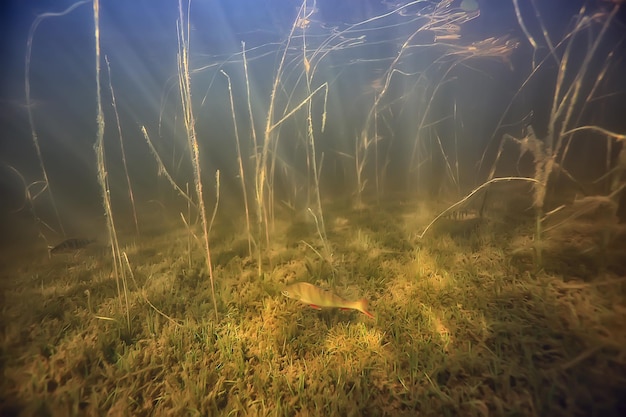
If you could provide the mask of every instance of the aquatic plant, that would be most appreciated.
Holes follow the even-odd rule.
[[[96,155],[98,177],[105,215],[114,271],[114,275],[116,280],[117,290],[121,308],[125,307],[125,311],[127,330],[130,334],[131,329],[130,310],[128,295],[127,274],[126,268],[122,262],[122,255],[115,225],[113,212],[111,204],[109,183],[104,152],[104,137],[105,121],[102,107],[101,86],[101,61],[100,36],[100,5],[99,0],[93,0],[93,7],[94,29],[95,53],[96,83],[96,97],[97,113],[96,117],[97,127],[97,133],[96,142],[94,148]]]
[[[20,205],[13,210],[13,213],[18,213],[24,210],[28,211],[32,217],[32,219],[37,226],[37,234],[46,244],[46,246],[50,246],[48,243],[48,239],[43,231],[44,229],[55,233],[55,229],[39,216],[36,209],[35,202],[40,195],[45,192],[48,188],[46,179],[34,181],[29,184],[19,170],[10,164],[2,164],[20,180],[20,185],[23,191],[23,199]]]
[[[220,70],[227,77],[238,159],[239,173],[243,190],[249,246],[251,250],[252,240],[256,243],[258,272],[261,273],[262,251],[261,241],[265,242],[265,248],[269,250],[271,234],[275,216],[275,208],[277,197],[275,188],[278,162],[285,168],[284,178],[294,177],[294,173],[279,159],[280,128],[289,120],[296,117],[303,108],[306,114],[305,122],[307,127],[304,144],[308,177],[312,181],[307,181],[307,208],[309,200],[314,198],[316,215],[321,232],[320,236],[325,236],[319,181],[323,156],[319,161],[315,152],[314,121],[312,106],[315,97],[324,93],[324,109],[328,92],[328,84],[324,82],[314,86],[313,81],[317,60],[316,55],[319,51],[308,52],[306,41],[306,25],[302,23],[309,19],[314,10],[307,7],[308,2],[303,0],[280,54],[280,58],[273,76],[272,86],[267,101],[267,110],[263,117],[265,125],[261,139],[257,136],[253,101],[265,99],[252,95],[248,70],[248,59],[245,43],[242,43],[241,62],[245,78],[247,109],[248,111],[253,165],[255,210],[256,216],[256,238],[251,237],[249,222],[249,213],[245,177],[246,168],[244,166],[232,93],[231,79],[224,71]],[[287,89],[285,78],[289,78],[286,71],[292,52],[299,47],[303,48],[298,56],[304,71],[292,86],[283,103],[280,91]],[[305,97],[293,105],[292,101],[299,93],[302,88]],[[323,132],[327,112],[323,111],[321,126]],[[301,41],[300,46],[293,46],[296,40]],[[301,76],[305,77],[301,86]]]
[[[137,212],[133,190],[129,175],[122,130],[114,91],[111,79],[111,73],[109,59],[105,54],[106,69],[107,67],[108,84],[111,97],[111,104],[114,112],[116,125],[120,144],[121,157],[128,190],[128,195],[130,200],[135,228],[137,235],[139,235],[139,224],[137,216]]]
[[[240,140],[233,95],[232,90],[232,85],[230,76],[222,70],[222,74],[227,78],[230,104],[234,130],[237,155],[237,159],[242,189],[245,212],[246,228],[248,244],[248,252],[249,256],[252,256],[252,239],[248,201],[245,171],[244,168]]]
[[[31,136],[32,141],[41,171],[43,188],[39,194],[46,190],[53,210],[56,217],[57,223],[62,235],[65,235],[65,233],[48,176],[44,160],[39,143],[39,140],[33,113],[32,108],[30,76],[31,76],[31,68],[32,48],[36,30],[43,21],[49,18],[59,17],[67,15],[80,6],[89,3],[90,0],[84,0],[72,4],[63,11],[58,13],[43,13],[38,15],[31,25],[28,33],[25,57],[24,76],[24,82],[26,105]],[[35,213],[35,206],[32,204],[32,211],[36,220],[38,218]]]
[[[420,175],[418,167],[421,162],[418,153],[424,130],[435,126],[448,118],[448,115],[432,121],[431,106],[440,89],[449,81],[449,73],[466,60],[478,56],[497,56],[505,59],[515,46],[494,38],[488,42],[477,42],[467,45],[454,42],[460,39],[460,30],[463,25],[479,16],[479,11],[453,7],[453,0],[444,0],[433,5],[414,2],[402,5],[391,13],[397,13],[414,6],[420,7],[413,23],[418,27],[404,39],[391,63],[372,89],[373,102],[364,121],[362,130],[356,139],[354,156],[356,175],[356,206],[362,206],[362,197],[367,181],[364,172],[371,151],[373,153],[374,177],[376,200],[380,197],[381,179],[388,161],[381,168],[379,161],[379,144],[382,138],[379,133],[378,118],[397,101],[409,101],[416,91],[423,90],[422,97],[412,109],[419,121],[415,131],[409,166],[407,173],[407,184],[415,183],[414,174]],[[441,51],[428,67],[418,72],[415,68],[405,69],[414,56],[424,51],[436,47]],[[386,104],[384,100],[390,93],[390,89],[393,79],[399,77],[415,81],[405,81],[411,88],[399,97],[391,97]],[[377,16],[367,21],[361,22],[350,29],[381,19],[385,16]],[[426,42],[419,35],[432,34]]]
[[[269,104],[264,135],[263,149],[260,157],[262,170],[257,176],[260,192],[259,210],[265,211],[263,195],[263,191],[267,186],[267,197],[269,204],[268,214],[264,216],[267,221],[273,222],[274,214],[274,175],[277,156],[276,150],[278,146],[278,131],[282,124],[306,105],[306,139],[305,143],[307,172],[313,179],[313,191],[316,204],[316,211],[323,231],[324,225],[319,187],[319,172],[317,168],[318,161],[315,152],[315,142],[313,130],[312,105],[313,98],[319,93],[324,93],[324,109],[328,92],[328,84],[325,82],[312,89],[312,82],[318,62],[317,63],[315,51],[307,58],[306,36],[306,27],[304,23],[313,12],[307,8],[308,1],[304,0],[301,5],[297,16],[293,23],[275,75]],[[295,95],[297,84],[293,89],[282,110],[282,114],[277,115],[277,91],[282,82],[287,54],[294,39],[294,34],[299,28],[302,32],[302,63],[305,79],[305,98],[291,107],[291,99]],[[326,110],[323,111],[321,123],[321,130],[323,131],[326,119]],[[307,203],[310,199],[311,191],[307,191]],[[273,147],[274,153],[268,154]]]
[[[526,128],[526,135],[520,139],[505,133],[499,143],[497,154],[488,177],[489,180],[493,178],[505,144],[510,141],[519,147],[519,160],[527,153],[532,156],[534,169],[533,204],[535,211],[535,261],[538,266],[542,266],[543,227],[546,203],[552,183],[561,174],[580,187],[578,182],[565,166],[573,140],[591,140],[593,134],[605,135],[608,150],[614,141],[624,141],[626,135],[611,131],[600,126],[582,124],[588,104],[593,100],[598,100],[597,93],[613,60],[613,50],[599,49],[620,7],[617,3],[609,10],[600,10],[593,14],[588,14],[585,5],[580,9],[578,14],[574,19],[573,26],[557,43],[553,43],[552,39],[543,22],[540,11],[534,3],[531,4],[535,17],[535,22],[541,30],[542,45],[528,29],[517,0],[514,0],[516,15],[519,23],[533,49],[533,59],[531,71],[520,87],[503,113],[495,131],[499,131],[503,121],[518,98],[534,79],[540,75],[549,64],[556,63],[557,69],[554,80],[554,90],[544,137],[538,137],[530,123]],[[617,195],[618,183],[612,182],[611,189],[613,197]],[[544,48],[548,52],[536,63],[536,58]],[[607,159],[607,173],[613,169]],[[578,58],[573,58],[574,53],[583,55]]]
[[[194,172],[193,176],[198,209],[201,221],[202,235],[201,240],[204,251],[204,257],[210,284],[214,310],[216,320],[218,316],[217,300],[215,293],[215,281],[210,249],[210,231],[217,211],[219,200],[219,171],[216,172],[216,179],[217,199],[210,222],[206,210],[204,200],[201,163],[198,142],[195,127],[195,121],[191,91],[191,84],[189,62],[189,40],[190,26],[189,17],[184,14],[184,10],[188,10],[188,5],[183,9],[183,1],[179,0],[178,5],[179,16],[177,21],[178,35],[178,77],[181,106],[192,167]],[[160,169],[165,169],[161,163]]]

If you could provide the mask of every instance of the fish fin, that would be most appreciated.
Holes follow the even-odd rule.
[[[318,306],[313,304],[310,304],[309,306],[314,309],[319,310],[321,310],[321,307]]]
[[[368,317],[373,319],[375,318],[374,315],[366,310],[362,310],[360,311]]]
[[[375,318],[373,314],[372,314],[367,310],[368,308],[368,303],[366,299],[364,298],[358,301],[359,305],[359,306],[358,310],[370,318]]]

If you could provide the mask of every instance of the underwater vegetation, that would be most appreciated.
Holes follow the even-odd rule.
[[[318,1],[264,3],[184,0],[127,6],[92,0],[66,5],[67,9],[41,12],[29,21],[24,54],[24,140],[30,147],[31,159],[2,157],[2,184],[12,185],[11,210],[2,213],[8,240],[0,255],[0,365],[0,414],[4,416],[319,415],[361,416],[626,415],[626,126],[619,110],[625,105],[623,1],[503,1],[459,0],[354,2],[349,7]],[[62,71],[43,71],[40,56],[49,53],[50,29],[55,24],[78,24],[87,36],[69,36],[89,45],[63,44]],[[61,143],[53,132],[72,130],[61,122],[49,122],[73,106],[33,106],[42,93],[60,100],[78,100],[68,120],[80,127],[80,138]],[[160,22],[158,34],[149,31],[150,18]],[[70,60],[73,47],[84,61]]]

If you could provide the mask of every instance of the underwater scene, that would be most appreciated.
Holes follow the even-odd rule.
[[[0,267],[0,416],[626,416],[626,0],[7,0],[0,7]]]

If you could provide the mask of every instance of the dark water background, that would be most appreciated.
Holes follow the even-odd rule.
[[[214,171],[221,170],[223,212],[232,217],[243,211],[227,83],[219,69],[230,75],[244,154],[252,155],[241,53],[243,41],[247,51],[257,134],[262,137],[271,89],[282,52],[301,3],[289,0],[192,1],[190,16],[191,38],[192,93],[208,200],[212,200]],[[178,2],[167,0],[102,0],[100,25],[102,54],[109,59],[130,176],[138,205],[179,200],[161,177],[139,129],[145,126],[162,158],[181,185],[193,181],[181,122],[177,78],[177,36]],[[94,23],[91,3],[83,4],[67,15],[42,21],[33,42],[30,78],[34,120],[49,179],[67,234],[93,235],[92,230],[103,227],[102,197],[97,181],[94,145],[96,138],[96,104]],[[457,146],[462,194],[484,181],[502,133],[523,137],[520,121],[532,113],[530,122],[540,138],[545,134],[555,85],[556,64],[548,64],[524,91],[502,122],[511,126],[493,135],[502,112],[531,70],[532,49],[518,26],[512,3],[504,0],[481,0],[480,16],[461,27],[463,42],[505,36],[519,41],[508,62],[497,59],[477,59],[452,71],[433,103],[433,120],[456,114],[439,125],[437,132],[447,152]],[[408,8],[406,13],[398,13],[350,30],[345,37],[365,36],[362,43],[329,53],[317,69],[316,83],[329,82],[328,119],[325,131],[320,131],[321,99],[314,102],[316,148],[318,159],[323,153],[322,198],[341,198],[354,192],[353,165],[344,155],[354,153],[355,137],[363,128],[365,118],[374,100],[373,85],[390,66],[403,42],[417,29]],[[30,133],[24,99],[24,64],[28,31],[37,14],[62,11],[73,2],[28,0],[1,3],[0,70],[0,240],[9,245],[32,241],[38,228],[53,239],[61,237],[46,193],[34,202],[37,214],[57,232],[41,227],[33,228],[32,215],[26,210],[15,212],[23,203],[24,189],[19,179],[6,165],[16,168],[29,184],[42,178]],[[417,74],[426,70],[439,55],[436,49],[405,53],[400,69],[415,75],[394,78],[386,102],[392,102],[380,123],[381,149],[391,162],[382,188],[387,196],[397,194],[414,198],[435,198],[447,186],[443,155],[435,149],[431,158],[416,171],[409,159],[416,139],[417,111],[423,92],[412,90]],[[596,53],[601,57],[614,50],[614,60],[597,95],[606,97],[588,106],[579,125],[596,124],[617,132],[625,132],[626,79],[624,5]],[[311,49],[334,33],[397,8],[400,3],[376,1],[349,1],[319,0],[306,31]],[[103,102],[106,122],[105,143],[114,212],[122,219],[131,215],[115,120],[108,85],[109,77],[103,60]],[[605,173],[606,141],[599,139],[574,142],[567,169],[593,193],[602,193],[605,185],[592,182]],[[587,14],[614,7],[610,1],[547,0],[539,2],[542,20],[557,40],[572,27],[572,21],[586,2]],[[286,123],[280,132],[280,152],[293,180],[307,182],[303,158],[304,117]],[[303,71],[292,61],[284,79],[287,86]],[[532,32],[537,35],[528,1],[519,0]],[[502,165],[500,175],[517,175],[512,163]],[[533,175],[531,160],[523,160],[522,175]],[[593,61],[589,72],[597,74],[604,61]],[[488,163],[480,168],[477,163],[485,152]],[[293,101],[297,103],[304,98],[301,87]],[[296,49],[288,54],[290,61],[299,55]],[[515,162],[518,154],[511,152],[510,162]]]

